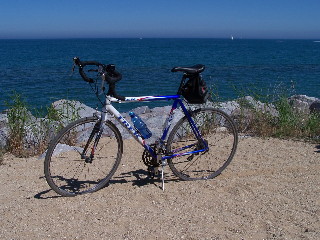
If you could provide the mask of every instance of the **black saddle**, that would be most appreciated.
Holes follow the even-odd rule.
[[[175,68],[171,69],[171,72],[184,72],[190,74],[197,74],[203,72],[205,68],[205,65],[199,64],[189,67],[173,67]]]

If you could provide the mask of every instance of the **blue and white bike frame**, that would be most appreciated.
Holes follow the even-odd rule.
[[[125,97],[125,101],[122,101],[116,98],[110,96],[106,96],[106,100],[101,115],[102,123],[107,120],[107,112],[113,115],[122,126],[127,129],[134,138],[137,141],[150,153],[152,157],[163,162],[170,158],[203,152],[208,150],[208,146],[203,140],[199,131],[188,110],[187,110],[180,97],[180,95],[169,95],[165,96],[151,96],[129,97]],[[168,135],[176,109],[180,106],[184,114],[187,118],[192,129],[194,134],[199,141],[203,141],[205,148],[193,151],[187,151],[181,153],[181,151],[194,147],[196,144],[185,146],[179,149],[175,149],[170,155],[166,156],[161,156],[157,155],[151,146],[147,144],[138,131],[121,115],[117,109],[112,106],[112,102],[122,103],[137,102],[141,102],[158,101],[160,100],[174,100],[171,110],[167,118],[163,127],[163,132],[161,138],[159,138],[158,143],[160,148],[164,148],[166,139]]]

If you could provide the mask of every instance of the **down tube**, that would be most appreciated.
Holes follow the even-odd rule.
[[[152,156],[152,157],[156,158],[156,155],[154,151],[145,141],[140,135],[122,115],[111,105],[109,105],[106,107],[109,112],[112,113],[117,120],[123,127],[127,129],[129,133],[133,136],[135,140],[141,144]]]

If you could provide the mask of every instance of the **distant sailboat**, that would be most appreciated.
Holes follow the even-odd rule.
[[[234,40],[234,38],[231,34],[231,40]]]

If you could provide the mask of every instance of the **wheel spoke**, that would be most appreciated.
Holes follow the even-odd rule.
[[[96,148],[94,157],[91,162],[89,156],[82,157],[84,146],[87,146],[90,150],[93,142],[88,141],[90,135],[95,138],[97,131],[94,132],[93,129],[98,119],[93,117],[78,120],[61,131],[49,147],[47,153],[45,161],[45,173],[46,179],[51,188],[61,195],[66,196],[72,196],[89,192],[93,192],[105,186],[115,172],[120,162],[122,154],[122,141],[121,136],[118,130],[111,122],[107,122],[103,128],[109,133],[102,135]]]
[[[209,149],[203,152],[200,152],[189,155],[183,155],[169,160],[168,163],[174,174],[185,180],[206,179],[216,177],[229,164],[233,157],[237,146],[237,133],[235,125],[229,116],[221,111],[209,108],[195,110],[191,114],[194,120],[202,137],[206,143]],[[183,117],[175,126],[169,136],[167,147],[167,152],[175,153],[175,151],[181,153],[191,151],[186,149],[190,142],[195,141],[198,143],[194,152],[203,148],[198,142],[200,141],[196,137],[191,129],[187,118]]]

